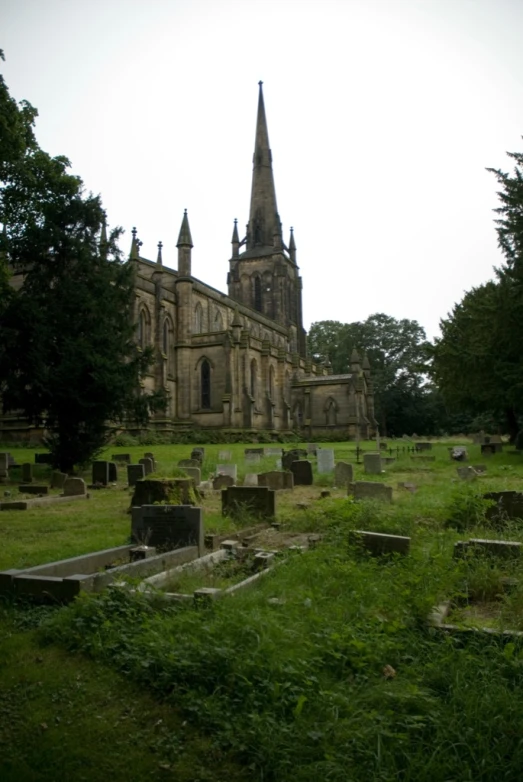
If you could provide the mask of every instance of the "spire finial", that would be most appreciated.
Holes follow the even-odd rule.
[[[190,230],[189,226],[187,209],[185,209],[177,244],[177,247],[184,246],[188,246],[192,248],[193,244]]]
[[[132,227],[132,240],[130,254],[130,259],[137,260],[139,259],[139,247],[143,244],[137,237],[137,231],[136,227]]]
[[[157,246],[158,246],[157,264],[161,266],[163,262],[162,257],[162,252],[163,242],[159,241]]]

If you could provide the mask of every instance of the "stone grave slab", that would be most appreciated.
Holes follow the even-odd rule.
[[[87,488],[85,482],[82,478],[76,477],[67,477],[63,485],[63,493],[64,497],[77,496],[87,495]]]
[[[454,544],[454,549],[453,554],[454,558],[463,558],[472,554],[476,555],[484,555],[505,558],[517,557],[521,556],[523,547],[520,542],[499,540],[479,539],[470,539],[467,541],[459,541]]]
[[[457,467],[456,469],[457,473],[461,480],[472,481],[476,479],[478,474],[476,472],[473,467],[469,466],[464,466],[462,467]]]
[[[39,495],[48,495],[48,485],[39,485],[31,483],[28,484],[20,484],[18,487],[19,492],[28,494]]]
[[[364,465],[364,472],[367,474],[381,474],[383,471],[381,454],[376,452],[376,453],[370,452],[372,453],[366,453],[363,455]]]
[[[274,491],[265,487],[240,487],[234,486],[222,490],[222,514],[236,516],[243,513],[254,516],[261,519],[274,519],[276,511],[276,495]]]
[[[319,474],[323,474],[330,473],[334,470],[335,465],[334,456],[334,449],[324,449],[322,448],[317,450],[317,469]]]
[[[305,460],[298,460],[292,462],[290,466],[290,470],[293,475],[294,483],[295,486],[302,485],[313,485],[313,474],[311,461]]]
[[[94,461],[92,464],[92,484],[100,484],[106,486],[109,482],[109,461]]]
[[[354,472],[353,465],[345,462],[339,462],[335,464],[334,473],[334,484],[339,487],[346,486],[354,481]]]
[[[262,456],[262,455],[255,453],[247,453],[249,454],[245,454],[245,461],[249,463],[250,464],[255,464],[260,463]]]
[[[235,484],[237,480],[237,464],[217,464],[216,469],[216,475],[227,475],[233,478]]]
[[[128,464],[127,467],[127,473],[128,485],[131,487],[135,486],[137,481],[145,478],[145,468],[143,464],[136,464],[138,465]]]
[[[356,481],[354,484],[354,500],[365,500],[369,499],[388,502],[392,502],[392,487],[382,483],[367,481]]]
[[[152,474],[154,471],[154,463],[152,459],[148,457],[145,457],[139,460],[139,465],[143,465],[145,474],[146,476]]]
[[[173,549],[196,545],[201,556],[204,551],[204,536],[203,513],[201,508],[187,505],[144,505],[140,507],[132,507],[132,524],[131,533],[133,541],[146,544],[152,546]]]
[[[294,486],[294,477],[292,472],[288,471],[269,471],[269,472],[258,474],[258,485],[266,487],[275,490],[292,490]]]
[[[366,531],[357,530],[349,532],[349,543],[352,545],[360,546],[366,549],[374,556],[380,556],[386,554],[395,554],[408,555],[410,551],[411,538],[409,537]]]

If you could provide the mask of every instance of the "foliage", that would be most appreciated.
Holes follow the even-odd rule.
[[[52,158],[38,147],[30,131],[36,113],[26,106],[18,109],[2,80],[0,84],[0,102],[5,115],[18,117],[8,131],[19,135],[8,143],[8,153],[2,161],[2,189],[0,193],[0,214],[4,227],[4,247],[12,267],[23,284],[11,297],[1,315],[0,328],[0,389],[4,411],[19,410],[31,421],[48,429],[47,444],[53,454],[56,466],[69,473],[75,465],[85,463],[105,445],[109,434],[108,421],[120,421],[129,416],[144,425],[151,410],[163,407],[163,394],[148,396],[138,394],[139,382],[153,360],[151,351],[139,351],[134,342],[133,308],[134,300],[134,271],[131,263],[122,263],[116,244],[118,228],[106,236],[104,214],[100,198],[84,192],[81,178],[68,173],[69,163],[64,157]]]

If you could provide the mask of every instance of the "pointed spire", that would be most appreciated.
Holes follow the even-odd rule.
[[[234,226],[232,238],[231,242],[232,244],[232,257],[238,257],[239,253],[240,242],[239,237],[237,226],[237,218],[234,221]]]
[[[139,256],[139,241],[137,238],[137,231],[136,227],[132,227],[132,240],[130,254],[130,260],[138,260]]]
[[[158,245],[157,265],[163,265],[162,252],[163,243],[159,240],[157,247]]]
[[[274,246],[281,247],[281,227],[277,208],[275,188],[272,167],[272,156],[270,148],[262,87],[263,82],[259,81],[258,112],[256,126],[255,148],[253,159],[253,174],[251,194],[250,215],[248,227],[248,250],[257,247],[269,247]]]
[[[354,347],[351,353],[350,360],[350,365],[351,371],[355,373],[359,373],[361,366],[361,361],[360,356],[358,352],[355,347]]]
[[[188,220],[187,209],[185,209],[177,244],[178,252],[178,271],[181,276],[191,276],[191,251],[193,244]]]
[[[365,370],[370,370],[371,368],[369,360],[367,354],[364,354],[362,364],[362,368]]]
[[[193,246],[192,240],[187,213],[187,209],[185,209],[180,231],[178,239],[177,246],[179,248],[184,246],[192,248]]]
[[[290,233],[289,248],[288,247],[290,259],[294,262],[292,263],[296,263],[296,246],[294,236],[294,231],[292,226],[290,229]]]

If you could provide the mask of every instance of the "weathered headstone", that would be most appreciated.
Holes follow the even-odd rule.
[[[63,485],[63,496],[72,496],[85,495],[87,492],[85,481],[81,478],[77,477],[67,477]]]
[[[204,538],[203,515],[201,508],[188,505],[144,505],[140,507],[132,507],[132,525],[131,534],[134,541],[152,546],[174,549],[190,546],[197,546],[201,555],[204,550]]]
[[[263,456],[264,452],[264,448],[262,447],[260,448],[248,448],[244,449],[244,456],[247,457],[247,455],[256,455]]]
[[[359,530],[354,530],[349,533],[349,544],[362,547],[369,551],[373,556],[380,556],[386,554],[395,554],[407,555],[410,550],[410,546],[411,538],[409,537]]]
[[[96,461],[92,463],[92,484],[99,484],[105,486],[109,483],[109,461]]]
[[[361,500],[372,499],[376,500],[390,502],[392,501],[392,487],[382,483],[367,481],[357,481],[354,485],[354,500]]]
[[[312,443],[308,443],[306,447],[307,455],[316,455],[317,451],[317,445]]]
[[[8,474],[8,453],[0,453],[0,478],[7,478]]]
[[[481,447],[481,455],[491,455],[502,452],[503,446],[501,442],[487,443],[482,443],[480,447]]]
[[[113,483],[117,482],[118,477],[117,472],[117,466],[115,462],[108,462],[108,469],[109,483]]]
[[[247,473],[244,478],[243,485],[244,486],[252,487],[253,486],[258,486],[258,475],[255,473]]]
[[[33,478],[33,465],[27,462],[22,464],[22,483],[27,484],[32,482]]]
[[[383,470],[382,469],[382,461],[380,453],[374,453],[366,453],[363,455],[364,465],[364,472],[367,474],[381,474]]]
[[[156,470],[156,463],[154,455],[152,452],[147,452],[143,455],[145,459],[150,459],[152,464],[152,471],[155,472]]]
[[[245,461],[251,463],[258,463],[261,461],[262,455],[258,453],[245,453]]]
[[[269,472],[258,474],[258,485],[266,487],[275,490],[292,490],[294,485],[294,480],[293,473],[289,471],[269,471]]]
[[[61,472],[56,470],[51,473],[51,488],[62,489],[67,478],[67,474]]]
[[[317,450],[317,469],[319,474],[331,473],[334,469],[335,464],[334,459],[334,449],[324,449],[322,448]]]
[[[191,453],[191,459],[198,462],[198,467],[201,467],[202,463],[203,463],[205,450],[204,448],[199,447],[197,448],[193,448],[192,452]]]
[[[135,486],[137,481],[145,478],[145,468],[143,464],[136,464],[138,465],[128,464],[127,467],[127,473],[128,485],[131,487]]]
[[[154,471],[154,465],[153,460],[148,457],[145,457],[139,460],[139,465],[143,465],[145,474],[146,476],[152,474]]]
[[[293,475],[295,486],[302,485],[313,485],[313,475],[311,462],[307,460],[298,460],[291,462],[290,469]]]
[[[293,461],[297,461],[301,459],[307,459],[307,452],[302,449],[293,449],[286,452],[282,451],[282,466],[284,470],[289,470],[291,465]]]
[[[197,488],[200,484],[201,480],[201,472],[200,468],[196,467],[185,467],[184,470],[189,477],[194,481],[194,484]]]
[[[466,461],[468,458],[468,453],[466,447],[454,447],[450,449],[450,459],[457,461]]]
[[[462,480],[471,481],[476,479],[478,474],[476,472],[473,467],[469,466],[464,466],[462,467],[458,467],[456,468],[458,475]]]
[[[275,456],[279,457],[281,456],[282,448],[280,447],[268,447],[263,449],[263,452],[265,456]]]
[[[220,450],[218,454],[218,458],[220,462],[223,462],[231,460],[232,456],[232,455],[231,451],[225,450]]]
[[[130,464],[131,462],[131,455],[127,453],[128,454],[113,454],[111,458],[113,462],[118,463]]]
[[[213,479],[212,486],[213,490],[218,490],[234,486],[235,484],[235,479],[231,475],[223,474],[219,474]]]
[[[486,514],[487,519],[498,524],[503,524],[506,520],[517,519],[523,519],[523,493],[512,491],[504,491],[500,492],[492,492],[484,494],[482,498],[494,501],[495,505],[487,509]]]
[[[219,475],[221,474],[231,476],[236,484],[237,478],[237,464],[218,464],[216,467],[216,474]]]
[[[274,491],[264,487],[238,487],[234,486],[222,490],[222,513],[225,515],[240,516],[244,515],[267,519],[271,519],[275,517],[276,507],[276,495]]]
[[[178,467],[179,467],[183,469],[197,467],[195,468],[200,468],[200,461],[196,459],[183,459],[178,462]]]
[[[348,483],[352,483],[354,479],[354,472],[353,465],[345,462],[339,462],[335,464],[334,473],[334,484],[339,487],[348,485]]]

